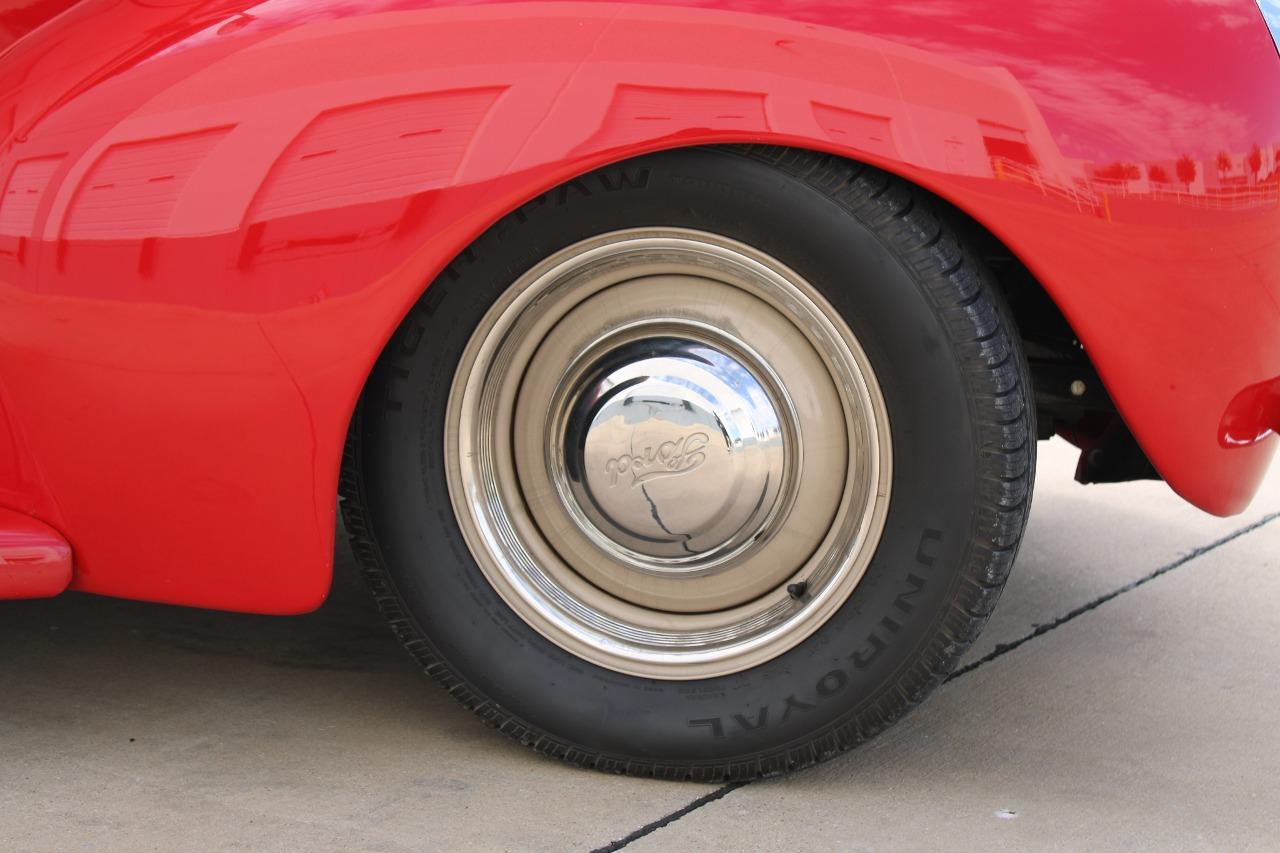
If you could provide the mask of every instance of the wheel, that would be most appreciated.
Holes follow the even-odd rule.
[[[882,172],[826,156],[782,149],[733,147],[668,151],[602,169],[552,191],[497,223],[436,279],[390,341],[356,409],[343,472],[343,509],[356,554],[393,629],[427,672],[489,723],[545,753],[604,770],[703,780],[743,779],[804,766],[856,745],[902,716],[945,677],[988,618],[1013,560],[1029,506],[1035,442],[1026,365],[999,294],[922,192]]]

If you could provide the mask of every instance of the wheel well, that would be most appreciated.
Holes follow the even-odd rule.
[[[1035,402],[1039,440],[1059,434],[1083,450],[1075,479],[1085,483],[1161,478],[1133,436],[1105,388],[1085,348],[1049,293],[1013,250],[970,214],[923,186],[899,175],[895,177],[912,185],[955,230],[969,250],[990,270],[1016,325],[1030,371]],[[552,186],[538,197],[556,190]],[[871,164],[857,163],[870,169]]]
[[[1075,478],[1084,484],[1161,478],[1129,430],[1079,338],[1047,290],[1022,261],[1003,241],[962,209],[917,184],[915,190],[925,194],[961,236],[968,248],[977,254],[991,272],[1013,316],[1030,369],[1037,415],[1038,439],[1061,435],[1082,450]]]

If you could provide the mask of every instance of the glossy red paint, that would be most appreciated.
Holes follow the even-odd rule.
[[[120,596],[261,612],[289,613],[315,607],[328,591],[338,467],[349,414],[380,348],[434,275],[484,229],[523,203],[549,204],[588,187],[565,181],[602,164],[674,146],[755,141],[820,149],[888,168],[951,201],[1000,237],[1038,277],[1071,322],[1140,443],[1175,490],[1212,513],[1236,513],[1247,503],[1274,452],[1275,406],[1237,406],[1231,434],[1253,440],[1221,441],[1222,423],[1238,394],[1280,376],[1280,224],[1275,161],[1280,134],[1280,60],[1251,0],[1060,4],[717,1],[653,4],[595,2],[142,2],[87,0],[0,55],[0,502],[68,531],[76,547],[75,588]]]
[[[72,555],[70,547],[63,537],[47,525],[35,519],[10,510],[0,509],[0,600],[49,597],[57,595],[67,588],[72,578]]]
[[[77,0],[0,0],[0,52],[5,49],[32,30],[76,4]]]

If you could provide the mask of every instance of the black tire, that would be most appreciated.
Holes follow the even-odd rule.
[[[984,625],[1009,574],[1028,513],[1036,447],[1028,372],[1015,330],[991,277],[926,193],[881,171],[820,154],[769,147],[730,147],[663,152],[602,169],[536,199],[494,226],[435,280],[387,346],[354,416],[342,477],[343,511],[355,555],[396,635],[430,675],[489,724],[541,752],[600,770],[703,781],[748,779],[803,767],[850,749],[899,719],[944,680]],[[462,351],[484,312],[512,281],[548,255],[591,235],[637,226],[680,226],[718,233],[762,249],[807,277],[841,313],[865,349],[883,389],[894,449],[892,495],[882,538],[866,573],[846,603],[812,636],[776,659],[736,674],[693,681],[645,679],[603,669],[575,657],[530,628],[496,594],[472,558],[453,513],[442,460],[446,398]]]

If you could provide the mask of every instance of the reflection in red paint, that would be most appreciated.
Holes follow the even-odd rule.
[[[0,235],[12,237],[28,237],[33,235],[36,213],[41,201],[46,195],[52,178],[62,159],[62,154],[53,156],[34,158],[15,163],[0,199]]]
[[[630,142],[664,136],[682,131],[692,126],[710,130],[719,128],[763,132],[769,129],[764,94],[757,92],[705,89],[686,89],[671,87],[649,87],[621,84],[616,87],[612,100],[606,108],[598,131],[586,145],[592,149],[609,148]]]
[[[269,172],[245,219],[252,223],[314,210],[400,198],[450,185],[477,128],[502,90],[490,88],[471,91],[435,93],[346,106],[322,113],[298,135]]]
[[[886,158],[898,158],[899,149],[894,139],[892,117],[876,115],[849,110],[818,103],[813,103],[814,118],[828,138],[839,144],[846,144],[857,149]]]
[[[66,212],[61,235],[66,239],[91,239],[118,240],[141,239],[168,234],[174,209],[192,175],[215,145],[229,132],[230,128],[219,128],[161,138],[126,142],[111,146],[83,178]]]

